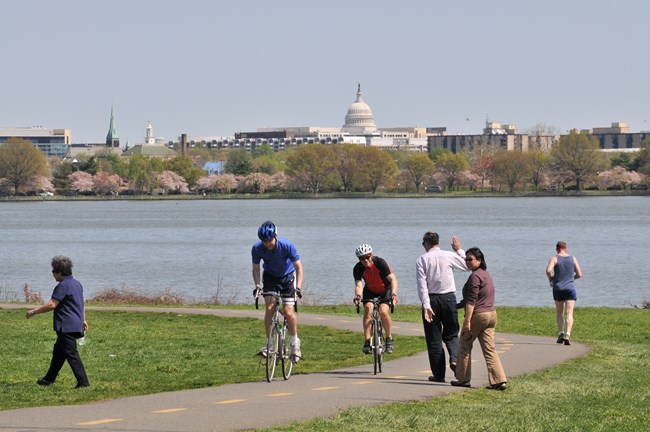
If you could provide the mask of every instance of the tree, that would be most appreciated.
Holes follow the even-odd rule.
[[[428,155],[428,156],[431,160],[435,162],[438,158],[440,156],[450,152],[446,149],[441,147],[434,147],[429,150]]]
[[[54,160],[56,161],[52,161],[53,181],[54,187],[60,192],[70,190],[71,185],[70,176],[75,170],[72,164],[68,162],[58,159]]]
[[[273,147],[268,144],[264,144],[260,145],[256,145],[252,151],[252,155],[253,159],[264,156],[273,158],[274,152]]]
[[[475,160],[470,169],[470,174],[476,177],[471,177],[470,183],[477,188],[479,187],[482,192],[485,186],[485,185],[489,180],[489,178],[492,172],[492,165],[494,161],[494,155],[483,155]]]
[[[0,178],[5,178],[13,187],[16,194],[20,192],[20,188],[36,178],[38,176],[48,176],[48,164],[46,155],[32,144],[31,142],[23,139],[9,138],[6,143],[0,146]]]
[[[136,154],[129,157],[126,169],[127,174],[126,178],[132,183],[132,188],[137,192],[141,193],[151,191],[157,184],[157,178],[156,174],[161,173],[164,169],[163,161],[158,158],[150,158],[143,155]]]
[[[183,177],[172,171],[165,170],[161,173],[157,174],[158,183],[163,190],[167,193],[188,193],[189,191],[188,185]]]
[[[411,180],[415,186],[416,192],[419,192],[421,186],[427,177],[432,175],[434,171],[434,164],[427,154],[423,153],[415,153],[409,155],[406,161],[406,168],[411,176]]]
[[[179,155],[165,162],[166,169],[173,172],[182,177],[189,187],[193,187],[198,179],[202,177],[205,173],[202,168],[196,167],[192,159],[187,156]]]
[[[51,182],[47,177],[41,176],[37,176],[29,182],[24,188],[28,191],[32,191],[37,193],[42,192],[53,192],[55,191],[54,187]]]
[[[228,194],[235,190],[237,186],[237,180],[235,176],[231,174],[220,174],[216,180],[215,183],[216,190],[220,193],[224,194]]]
[[[287,164],[288,174],[292,176],[305,185],[311,192],[315,194],[322,190],[326,184],[330,181],[336,167],[335,161],[336,157],[334,151],[330,145],[318,144],[309,144],[300,146],[291,152],[287,159]]]
[[[361,153],[360,158],[361,162],[359,166],[360,172],[360,176],[369,188],[374,195],[380,186],[385,185],[390,181],[397,172],[397,162],[386,152],[374,147],[360,147]]]
[[[275,173],[280,170],[280,164],[275,158],[272,153],[271,155],[262,155],[253,159],[251,165],[251,169],[255,172],[263,173],[271,175]]]
[[[492,166],[492,170],[495,181],[501,183],[505,183],[511,192],[515,190],[522,182],[528,173],[528,167],[527,160],[523,153],[517,151],[501,150],[494,158]]]
[[[549,162],[550,158],[548,152],[537,149],[533,149],[528,151],[525,155],[528,164],[530,181],[533,185],[536,192],[539,191],[539,187],[546,182],[549,166]]]
[[[217,190],[216,185],[217,180],[219,176],[215,174],[212,174],[201,178],[197,180],[196,187],[198,190],[206,192],[214,192]]]
[[[559,142],[551,149],[551,166],[556,170],[558,174],[567,178],[575,182],[578,191],[582,190],[582,184],[587,180],[596,176],[599,171],[604,170],[607,166],[607,162],[599,147],[599,142],[597,138],[586,132],[577,132],[574,130],[567,135],[561,136]]]
[[[93,192],[94,185],[93,180],[93,175],[84,171],[77,171],[70,174],[71,185],[72,189],[77,191],[77,192],[85,194]]]
[[[93,187],[95,192],[100,195],[106,195],[112,193],[116,193],[121,185],[121,178],[116,174],[110,174],[106,172],[101,171],[93,177]]]
[[[252,168],[252,158],[250,154],[244,149],[235,149],[228,152],[227,160],[224,168],[226,173],[237,175],[247,175],[251,172]]]
[[[455,184],[457,184],[461,179],[462,173],[468,169],[468,163],[464,154],[460,153],[447,153],[439,156],[435,163],[435,170],[446,185],[448,190],[452,190]]]
[[[251,173],[242,180],[238,185],[241,191],[244,192],[257,194],[261,194],[267,191],[270,187],[272,183],[271,176],[267,174],[263,173]]]
[[[333,146],[333,148],[336,155],[336,168],[339,175],[342,187],[344,192],[351,192],[354,188],[355,182],[358,178],[358,165],[360,161],[360,157],[359,146],[354,144],[337,144]]]
[[[650,137],[649,137],[642,141],[640,150],[636,158],[637,171],[649,177],[650,179]]]

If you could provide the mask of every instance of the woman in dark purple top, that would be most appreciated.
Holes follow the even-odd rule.
[[[52,275],[58,283],[54,290],[49,302],[27,312],[25,317],[30,318],[34,315],[54,310],[53,321],[53,326],[57,336],[49,369],[45,376],[37,381],[37,385],[46,386],[53,385],[59,372],[66,360],[70,366],[77,381],[76,388],[88,387],[89,383],[84,366],[77,350],[76,340],[83,336],[88,327],[85,316],[83,289],[82,285],[72,277],[72,262],[67,256],[55,256],[52,260]]]
[[[455,386],[470,387],[471,373],[471,353],[474,340],[478,339],[487,365],[490,386],[488,388],[496,390],[506,390],[507,379],[495,347],[494,335],[497,318],[494,302],[494,286],[490,274],[488,273],[484,255],[479,248],[474,247],[467,250],[465,259],[467,266],[472,272],[468,280],[463,287],[463,298],[458,305],[459,308],[465,307],[465,316],[460,336],[460,342],[458,358],[455,374],[457,380],[450,383]]]

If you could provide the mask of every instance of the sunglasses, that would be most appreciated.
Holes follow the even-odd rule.
[[[358,257],[359,261],[364,261],[369,260],[367,261],[371,260],[372,256],[373,255],[366,255],[364,256]]]
[[[465,258],[465,262],[467,262],[478,261],[478,260],[472,257],[467,257],[469,258]]]

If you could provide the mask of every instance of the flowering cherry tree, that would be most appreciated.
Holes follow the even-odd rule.
[[[81,171],[77,171],[69,175],[70,182],[71,180],[72,190],[76,190],[77,192],[82,193],[92,192],[94,185],[93,180],[93,176],[87,172]]]
[[[216,192],[218,188],[217,185],[217,181],[219,178],[219,176],[215,174],[212,174],[205,177],[199,178],[196,184],[197,189],[208,192]]]
[[[237,186],[238,180],[234,175],[230,174],[223,174],[218,176],[218,178],[216,181],[216,188],[219,193],[231,193]]]
[[[189,191],[188,185],[183,177],[171,171],[164,171],[157,175],[158,181],[161,187],[165,192],[169,192],[188,193]]]
[[[246,192],[259,194],[263,193],[267,191],[271,185],[271,176],[267,174],[263,173],[252,173],[247,175],[241,183],[240,181],[239,187],[242,191]]]
[[[53,193],[55,189],[51,181],[47,177],[41,176],[37,176],[27,183],[26,190],[30,191],[39,192],[51,192]]]
[[[93,177],[93,183],[94,189],[98,194],[105,195],[111,193],[117,192],[119,187],[121,184],[121,178],[116,174],[109,174],[105,172],[101,171]]]

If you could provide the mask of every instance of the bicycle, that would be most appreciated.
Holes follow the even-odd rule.
[[[279,292],[267,295],[273,297],[274,305],[274,312],[268,333],[265,360],[266,376],[267,382],[272,382],[275,372],[276,366],[281,363],[283,377],[286,381],[290,378],[294,364],[297,363],[297,359],[290,353],[290,335],[287,330],[287,324],[283,312],[280,310],[281,296]],[[259,310],[259,296],[255,297],[255,307]],[[294,307],[297,313],[297,301]],[[280,323],[280,316],[284,317]]]
[[[379,297],[375,297],[369,301],[374,304],[371,322],[371,349],[373,354],[374,368],[374,374],[380,373],[382,372],[382,368],[384,349],[384,341],[385,341],[382,321],[379,314],[379,307],[381,303],[381,299]],[[392,298],[388,303],[390,307],[390,312],[393,313],[394,305]],[[357,314],[360,310],[360,305],[357,303]]]

